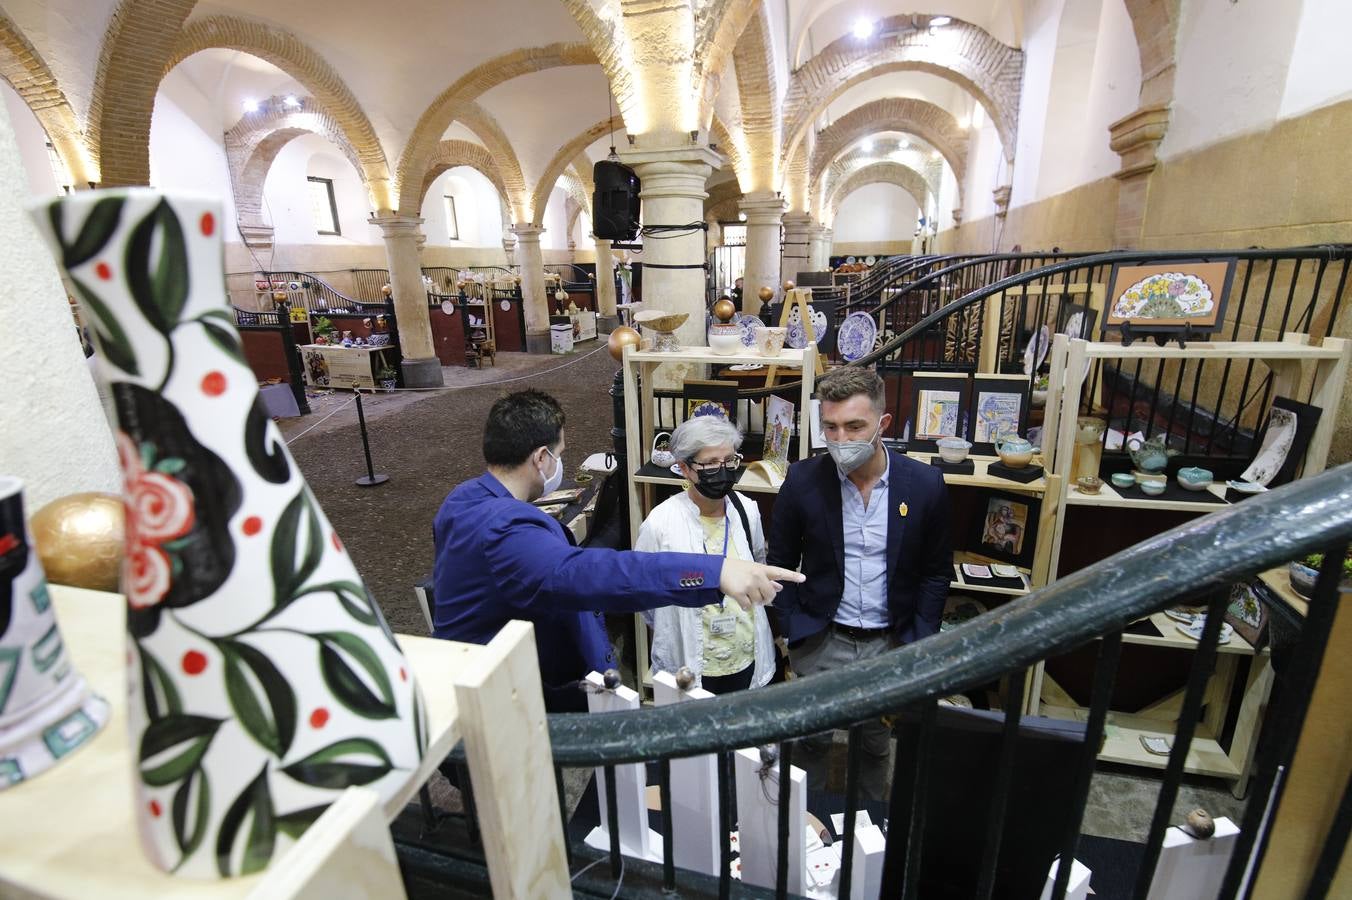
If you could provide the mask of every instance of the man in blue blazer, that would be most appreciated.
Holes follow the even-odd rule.
[[[489,472],[454,489],[442,504],[434,523],[434,636],[484,645],[511,619],[532,621],[548,711],[586,711],[586,701],[577,683],[593,670],[604,671],[615,663],[601,618],[603,611],[630,612],[671,605],[701,607],[728,596],[746,608],[771,601],[782,587],[774,580],[802,581],[801,574],[713,554],[651,553],[575,547],[570,534],[559,522],[532,505],[532,501],[557,489],[563,476],[564,414],[556,400],[543,392],[528,390],[502,396],[491,408],[484,432],[483,451]]]
[[[953,572],[947,492],[941,471],[885,448],[880,440],[892,417],[884,411],[884,382],[871,368],[841,367],[821,378],[815,393],[821,404],[821,426],[830,453],[792,464],[774,504],[767,557],[770,565],[802,571],[806,582],[786,585],[770,610],[780,633],[788,642],[791,669],[800,677],[826,672],[937,633]],[[890,730],[880,720],[865,724],[862,737],[861,786],[866,797],[884,800]],[[810,788],[825,788],[826,757],[833,737],[824,733],[802,740],[796,761],[807,770]]]

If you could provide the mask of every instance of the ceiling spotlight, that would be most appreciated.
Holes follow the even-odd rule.
[[[291,108],[298,108],[301,104],[297,97],[293,95],[287,95],[284,99],[284,105]]]
[[[895,150],[890,155],[893,160],[899,162],[903,162],[907,155],[900,150]]]
[[[904,137],[900,142],[901,149],[908,149],[910,146],[910,141]]]
[[[930,28],[938,28],[950,25],[952,20],[950,16],[942,15],[940,16],[936,16],[930,19],[929,24]]]
[[[740,211],[738,214],[739,221],[746,221],[748,215],[744,211]]]
[[[242,105],[244,113],[251,113],[255,112],[259,109],[259,105],[258,101],[250,98],[242,100]]]
[[[941,158],[941,154],[937,149],[931,152],[930,156],[932,160],[937,160]]]
[[[852,30],[854,37],[860,40],[866,40],[874,33],[875,25],[873,21],[865,19],[858,19],[854,24]]]
[[[874,145],[871,138],[866,138],[861,143],[860,147],[863,152],[868,153],[872,152]]]
[[[971,121],[970,117],[965,116],[957,120],[957,124],[960,129],[967,130],[971,127]]]

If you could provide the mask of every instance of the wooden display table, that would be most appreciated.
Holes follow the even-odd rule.
[[[426,704],[429,741],[424,761],[381,809],[374,791],[350,788],[298,842],[261,873],[215,882],[172,877],[152,865],[141,851],[133,809],[132,773],[136,762],[127,735],[125,636],[125,600],[119,595],[51,585],[50,592],[72,664],[110,705],[109,722],[88,744],[40,776],[0,792],[0,821],[7,824],[0,846],[0,895],[138,900],[166,896],[181,898],[404,896],[386,823],[402,811],[458,740],[465,739],[494,887],[518,884],[525,876],[565,890],[569,884],[531,626],[513,621],[487,647],[399,634],[397,639],[419,681]],[[490,833],[492,819],[500,821],[512,821],[512,840],[532,849],[528,860],[505,844],[502,831]],[[517,767],[510,779],[496,771],[501,764]]]
[[[300,346],[305,382],[310,387],[375,389],[377,370],[388,364],[384,353],[392,348],[388,346],[354,346],[308,344]]]

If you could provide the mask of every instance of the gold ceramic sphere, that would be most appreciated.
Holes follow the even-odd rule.
[[[783,287],[786,292],[794,290],[796,286],[794,281],[790,280],[785,280],[783,283]]]
[[[712,310],[713,316],[721,322],[726,322],[732,319],[736,312],[735,304],[728,297],[723,297],[714,303]]]
[[[124,512],[121,497],[110,493],[86,492],[69,495],[50,502],[35,513],[30,522],[38,555],[48,579],[54,583],[104,591],[118,591],[124,543]]]
[[[384,296],[389,297],[392,293],[392,286],[387,283],[381,287],[381,292]]]
[[[607,342],[608,353],[618,362],[622,361],[625,346],[631,346],[637,349],[640,344],[640,336],[638,331],[628,326],[619,326],[610,333]]]
[[[272,299],[277,302],[285,301],[289,298],[285,291],[277,290],[272,293]]]
[[[758,297],[763,302],[768,302],[774,297],[774,289],[768,286],[762,286],[758,291]]]

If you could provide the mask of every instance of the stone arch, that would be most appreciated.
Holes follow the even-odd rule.
[[[745,168],[750,164],[743,142],[729,130],[719,116],[715,114],[712,119],[709,130],[709,139],[731,167],[738,183],[750,177]]]
[[[832,125],[818,134],[810,166],[813,195],[819,189],[832,162],[858,140],[881,131],[900,131],[916,135],[938,150],[953,171],[959,188],[959,206],[961,206],[967,159],[967,133],[950,113],[935,104],[912,98],[888,98],[871,102],[859,107],[836,120]]]
[[[527,195],[525,180],[517,157],[505,133],[492,115],[477,103],[466,103],[457,120],[467,128],[480,140],[491,156],[502,183],[502,194],[508,213],[503,221],[508,224],[523,221],[520,217]],[[417,215],[421,207],[421,195],[413,211],[410,215]]]
[[[374,208],[378,215],[388,215],[393,209],[390,175],[384,152],[369,120],[356,99],[336,71],[318,53],[287,31],[254,21],[231,16],[208,16],[187,25],[176,40],[163,68],[162,75],[193,54],[207,49],[226,48],[250,54],[274,65],[301,83],[342,132],[355,153]]]
[[[834,42],[793,74],[784,102],[785,154],[790,160],[810,129],[814,120],[830,102],[854,85],[893,71],[924,71],[959,85],[983,105],[999,134],[1006,159],[1012,163],[1017,129],[1019,98],[1024,64],[1022,52],[1003,44],[977,26],[956,19],[932,35],[926,28],[916,29],[896,39],[859,41],[849,35]],[[886,33],[909,26],[910,16],[889,18],[879,29]]]
[[[46,63],[14,23],[0,11],[0,78],[7,82],[23,100],[40,123],[57,155],[69,174],[69,184],[82,187],[99,181],[98,170],[84,143],[82,131],[73,109]]]
[[[493,184],[506,211],[510,212],[506,204],[506,190],[493,157],[485,147],[461,139],[449,139],[440,142],[425,174],[418,195],[420,209],[430,185],[442,174],[453,168],[468,167],[478,172]]]
[[[580,153],[602,136],[611,131],[623,128],[623,120],[618,116],[599,121],[574,137],[562,146],[549,162],[532,195],[531,206],[532,224],[541,225],[550,193],[559,179]]]
[[[753,15],[736,43],[733,54],[740,104],[741,126],[749,164],[737,170],[747,192],[773,192],[778,184],[779,146],[781,134],[780,109],[776,101],[775,66],[768,20],[762,4],[757,4]]]
[[[889,183],[900,187],[912,196],[922,211],[928,214],[932,205],[930,189],[924,177],[917,171],[900,163],[890,162],[878,162],[859,168],[835,185],[834,189],[829,187],[824,209],[828,211],[828,219],[833,223],[840,203],[857,189],[873,183]]]
[[[694,3],[694,56],[692,60],[692,82],[699,89],[698,118],[701,128],[708,129],[725,67],[748,30],[753,17],[759,13],[763,23],[765,19],[761,0],[710,0],[702,3]],[[768,60],[769,34],[767,25],[752,38],[753,42],[765,41],[764,58],[768,73],[773,73],[773,64]],[[753,49],[752,54],[762,51]]]
[[[1126,10],[1131,20],[1137,42],[1141,72],[1140,104],[1144,107],[1166,104],[1173,99],[1177,31],[1180,14],[1181,0],[1124,0]]]
[[[736,179],[724,182],[706,190],[708,195],[704,203],[705,216],[707,218],[711,211],[724,209],[722,208],[731,203],[734,219],[738,210],[738,205],[744,193]]]
[[[597,54],[585,43],[558,43],[536,48],[522,48],[494,58],[472,69],[438,95],[420,117],[399,160],[396,177],[400,215],[417,215],[412,188],[426,170],[427,162],[447,128],[456,120],[465,121],[464,108],[488,90],[513,78],[561,66],[588,65],[598,64]],[[513,198],[514,212],[521,222],[530,221],[527,204],[531,201],[523,181],[520,202]]]
[[[99,56],[87,120],[87,144],[103,186],[145,185],[149,180],[149,135],[156,93],[165,73],[173,66],[166,65],[183,25],[196,4],[196,0],[121,0],[109,22]]]

